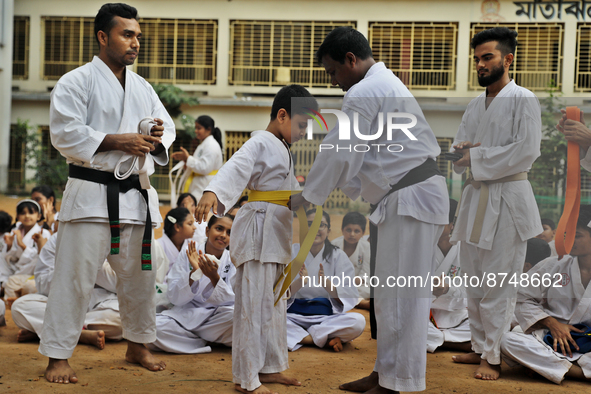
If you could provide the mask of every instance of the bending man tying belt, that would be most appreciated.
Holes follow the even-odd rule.
[[[448,221],[449,201],[445,179],[439,173],[434,159],[440,154],[440,148],[418,104],[404,84],[382,63],[374,60],[369,44],[363,35],[350,27],[339,27],[328,34],[317,53],[317,58],[331,77],[333,86],[337,84],[346,92],[341,110],[355,126],[351,128],[348,140],[340,140],[341,126],[335,128],[328,133],[323,142],[328,145],[364,144],[371,138],[374,149],[366,152],[338,149],[319,152],[307,178],[305,188],[301,195],[292,197],[292,209],[308,201],[320,206],[335,188],[340,187],[352,200],[361,197],[375,205],[370,221],[376,225],[371,228],[372,256],[376,256],[374,273],[381,282],[374,290],[377,329],[377,360],[372,373],[365,378],[342,385],[341,389],[375,394],[399,391],[419,391],[425,389],[427,331],[430,302],[429,290],[410,286],[404,288],[385,286],[387,277],[427,276],[435,257],[436,243]],[[400,129],[385,128],[390,123],[408,123],[408,119],[392,117],[394,112],[415,115],[416,124],[409,128],[415,140]],[[403,150],[390,151],[384,147],[393,143],[402,144]]]
[[[100,47],[99,54],[93,61],[63,76],[52,91],[50,113],[50,128],[52,143],[70,163],[70,175],[63,197],[60,215],[60,228],[57,240],[55,273],[45,316],[39,351],[50,358],[45,376],[48,381],[62,383],[77,382],[78,378],[68,363],[81,332],[88,303],[99,270],[106,257],[117,276],[117,290],[124,338],[128,340],[126,360],[155,371],[164,369],[164,363],[155,360],[143,344],[153,342],[156,338],[154,294],[156,271],[150,264],[151,227],[162,220],[159,213],[157,193],[149,185],[148,177],[154,170],[154,162],[164,166],[168,161],[167,151],[176,136],[173,123],[151,86],[142,78],[124,67],[133,63],[138,53],[141,33],[136,9],[123,4],[105,4],[95,18],[95,35]]]

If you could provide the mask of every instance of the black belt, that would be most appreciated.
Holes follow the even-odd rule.
[[[411,170],[397,183],[391,186],[391,188],[382,200],[392,193],[399,190],[426,180],[435,175],[442,175],[438,168],[436,161],[432,159],[427,159],[424,163]],[[378,231],[377,227],[370,222],[370,275],[374,277],[376,263],[377,245]],[[375,318],[374,295],[374,288],[370,286],[370,319],[371,339],[377,339],[377,323]],[[373,213],[377,207],[378,203],[371,205],[370,213]]]
[[[125,193],[132,189],[138,189],[146,201],[146,221],[142,244],[142,251],[141,260],[142,270],[152,270],[151,257],[151,249],[152,227],[148,195],[147,190],[141,188],[138,175],[132,175],[123,180],[116,179],[113,173],[82,167],[71,164],[69,166],[69,177],[83,180],[106,185],[107,187],[107,205],[111,236],[111,245],[110,254],[114,255],[119,254],[120,242],[119,200],[119,193]]]

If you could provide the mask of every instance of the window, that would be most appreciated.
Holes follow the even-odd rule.
[[[560,89],[562,82],[562,66],[563,50],[562,46],[564,31],[564,25],[560,23],[504,23],[500,24],[484,23],[473,23],[471,27],[471,37],[483,30],[498,26],[504,26],[519,32],[517,37],[518,43],[515,55],[515,60],[510,70],[510,74],[517,84],[533,91],[545,91],[553,84]],[[482,89],[478,83],[477,74],[473,60],[473,50],[470,51],[470,59],[469,89],[474,90]]]
[[[43,33],[42,72],[43,79],[50,80],[58,80],[61,76],[70,71],[91,61],[94,55],[98,55],[98,44],[94,36],[94,18],[70,17],[41,17]]]
[[[369,40],[375,59],[381,61],[398,76],[407,87],[412,89],[445,90],[455,89],[456,77],[456,60],[458,23],[400,22],[370,22],[369,29]]]
[[[323,67],[317,63],[314,55],[328,33],[338,26],[350,26],[355,27],[355,22],[283,21],[254,21],[232,20],[230,24],[230,60],[229,83],[236,85],[259,86],[283,86],[288,84],[295,83],[308,87],[331,88],[331,82]]]
[[[141,48],[137,62],[137,73],[152,83],[204,84],[214,84],[216,80],[217,32],[217,21],[161,19],[141,19],[142,37]]]
[[[10,130],[10,145],[8,169],[8,187],[11,189],[20,189],[25,187],[25,166],[26,162],[25,157],[25,142],[22,136],[18,135],[17,125],[12,124]]]
[[[29,17],[19,16],[15,16],[14,19],[13,55],[12,74],[13,79],[18,80],[24,80],[28,79],[29,71],[28,69],[29,65],[29,47],[30,21]]]
[[[591,23],[579,23],[577,26],[577,42],[575,74],[575,83],[574,90],[580,92],[591,92]]]
[[[439,170],[444,177],[449,180],[452,176],[452,161],[443,159],[438,156],[436,160]],[[453,143],[453,138],[443,138],[437,137],[437,141],[441,149],[441,153],[442,155],[447,152],[449,152],[451,147]]]

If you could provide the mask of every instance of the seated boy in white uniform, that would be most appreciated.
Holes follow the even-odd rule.
[[[287,320],[287,342],[289,351],[295,351],[303,345],[315,345],[321,348],[327,346],[338,352],[343,349],[343,344],[360,336],[363,332],[366,322],[364,317],[357,312],[345,313],[353,309],[358,300],[358,294],[353,282],[354,272],[353,266],[343,251],[335,247],[327,238],[330,228],[330,216],[324,211],[319,229],[304,265],[290,287],[291,297],[288,301]],[[310,225],[314,217],[316,210],[311,210],[306,213]],[[294,244],[292,248],[292,257],[296,256],[300,248],[300,244]],[[335,277],[334,283],[336,287],[332,288],[331,277]],[[350,278],[349,284],[343,278]],[[341,283],[337,286],[336,277]]]
[[[447,281],[460,276],[460,241],[455,245],[450,244],[450,235],[453,228],[453,222],[458,203],[456,200],[450,199],[449,224],[445,226],[442,234],[437,243],[435,267],[434,273],[441,278],[443,272],[447,278],[433,289],[434,298],[431,308],[431,314],[428,328],[427,351],[432,353],[438,348],[443,348],[470,352],[471,348],[471,339],[466,298],[466,292],[463,282],[454,287],[453,282]]]
[[[92,292],[82,332],[78,342],[95,346],[100,349],[104,348],[106,339],[117,341],[122,339],[122,329],[116,290],[117,276],[106,260],[98,273],[95,287]],[[37,340],[42,328],[49,293],[54,272],[57,232],[50,237],[41,250],[34,272],[36,286],[38,290],[38,294],[28,294],[15,300],[11,309],[13,321],[20,328],[17,338],[17,342],[25,342]],[[168,267],[168,262],[162,249],[158,244],[154,242],[152,259],[158,268],[156,283],[162,283]]]
[[[148,346],[153,350],[160,350],[174,353],[193,354],[210,352],[211,348],[207,346],[207,342],[221,343],[231,347],[234,306],[234,293],[231,286],[236,270],[231,260],[229,251],[225,248],[229,245],[233,216],[227,215],[221,218],[211,216],[206,230],[207,242],[197,246],[191,241],[183,247],[176,262],[172,266],[167,277],[169,299],[175,307],[158,314],[156,318],[157,340]]]
[[[357,305],[358,308],[369,310],[370,289],[369,285],[370,267],[370,243],[362,238],[365,232],[367,219],[360,212],[350,212],[345,215],[341,226],[342,236],[332,240],[332,244],[344,251],[349,258],[355,269],[355,276],[362,278],[367,274],[367,278],[361,286],[357,287],[359,294],[359,301]]]
[[[589,206],[582,206],[578,219],[574,244],[570,253],[561,259],[552,256],[539,263],[527,273],[528,285],[519,289],[515,312],[523,332],[508,332],[502,337],[501,347],[503,358],[510,366],[521,365],[533,370],[558,385],[566,377],[591,380],[591,353],[581,353],[591,350],[589,338],[576,339],[582,330],[576,327],[580,322],[591,327],[591,287],[589,283],[591,279],[591,229],[587,226],[591,219],[591,210]]]
[[[547,242],[550,247],[552,256],[557,256],[555,245],[555,241],[554,239],[556,231],[556,226],[554,221],[546,218],[542,218],[541,221],[544,231],[540,234],[535,237],[543,240]]]

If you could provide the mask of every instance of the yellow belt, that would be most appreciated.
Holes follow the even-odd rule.
[[[183,191],[184,193],[188,193],[189,192],[189,188],[195,176],[203,176],[203,175],[193,172],[192,171],[184,186]],[[213,170],[213,171],[206,175],[208,175],[208,176],[217,174],[218,170]]]
[[[284,269],[281,275],[274,285],[273,293],[277,293],[275,302],[275,306],[285,293],[299,272],[304,263],[313,243],[320,226],[322,215],[322,206],[316,206],[316,213],[311,226],[308,228],[307,218],[304,207],[300,206],[297,212],[297,216],[299,221],[300,235],[300,250],[296,256]],[[258,191],[254,190],[249,193],[248,202],[263,201],[287,207],[292,191]],[[277,290],[281,284],[280,291]]]
[[[489,193],[488,185],[500,183],[518,181],[523,180],[527,180],[527,172],[523,172],[505,177],[499,179],[487,181],[474,181],[472,174],[471,174],[463,186],[462,191],[463,193],[464,188],[471,184],[476,190],[481,189],[474,223],[470,237],[470,242],[477,244],[481,241],[480,240]],[[460,208],[461,196],[457,207],[455,217],[457,217]]]

